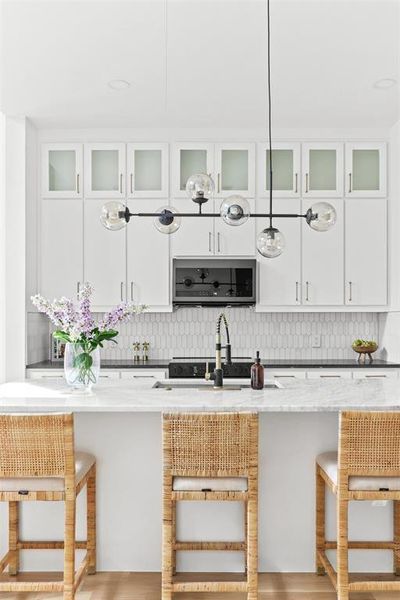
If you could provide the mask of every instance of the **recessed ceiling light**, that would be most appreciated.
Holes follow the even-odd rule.
[[[378,80],[374,83],[374,87],[378,89],[388,89],[396,85],[397,81],[395,79],[391,78],[385,78]]]
[[[111,89],[119,91],[126,89],[130,87],[130,83],[128,81],[120,79],[116,79],[108,82],[108,85]]]

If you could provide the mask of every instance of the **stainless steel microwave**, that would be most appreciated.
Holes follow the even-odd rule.
[[[173,305],[182,305],[221,306],[232,305],[254,305],[256,300],[256,260],[252,259],[173,259]]]

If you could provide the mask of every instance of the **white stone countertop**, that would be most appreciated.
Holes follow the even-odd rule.
[[[267,389],[256,391],[249,389],[216,391],[208,389],[153,389],[154,380],[148,381],[115,380],[101,381],[90,394],[82,394],[72,391],[64,381],[32,380],[0,384],[0,412],[147,412],[180,411],[246,411],[269,412],[334,412],[344,410],[400,410],[400,381],[396,379],[356,380],[297,380],[285,381],[279,389]],[[243,380],[226,380],[225,385],[243,383]]]

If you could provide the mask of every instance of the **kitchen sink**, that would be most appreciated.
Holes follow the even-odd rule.
[[[169,391],[176,389],[186,389],[214,391],[221,391],[221,388],[214,388],[213,383],[203,382],[170,382],[158,381],[154,384],[153,388],[163,389]],[[223,387],[223,391],[238,391],[251,388],[250,383],[236,384],[225,383]],[[264,389],[277,389],[281,387],[276,381],[272,382],[269,382],[264,385]]]

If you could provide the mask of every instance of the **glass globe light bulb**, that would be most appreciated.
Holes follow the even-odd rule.
[[[337,214],[335,208],[330,204],[326,202],[319,202],[311,206],[307,211],[306,216],[306,220],[308,224],[312,229],[316,231],[323,232],[327,231],[335,225],[337,218]]]
[[[116,231],[124,228],[129,220],[129,212],[124,204],[120,202],[116,201],[109,201],[103,205],[100,216],[100,220],[103,226],[109,230]]]
[[[250,205],[246,198],[239,195],[232,195],[227,198],[221,203],[220,214],[225,223],[232,226],[238,226],[244,224],[248,219],[250,215]]]
[[[279,256],[282,252],[285,246],[285,239],[282,233],[277,229],[273,227],[268,227],[259,234],[257,238],[256,244],[258,252],[263,256],[267,258],[274,258]]]
[[[175,208],[168,206],[164,206],[157,210],[158,215],[154,219],[154,224],[157,230],[162,233],[167,234],[171,234],[175,232],[180,228],[181,222],[181,218],[178,214]]]
[[[188,197],[194,201],[199,203],[206,202],[213,195],[215,187],[213,179],[209,175],[205,174],[194,174],[189,177],[186,184],[186,190]]]

